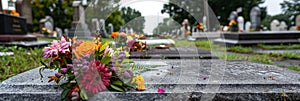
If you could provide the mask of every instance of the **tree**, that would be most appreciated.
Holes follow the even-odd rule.
[[[109,17],[105,20],[105,22],[108,30],[108,24],[111,23],[114,27],[114,31],[119,31],[121,26],[123,26],[125,23],[124,19],[122,17],[122,12],[118,10],[114,11],[114,12],[109,15],[111,16],[107,16]]]
[[[91,22],[93,18],[102,19],[106,20],[105,21],[106,30],[110,29],[109,28],[108,25],[109,23],[113,24],[114,28],[114,31],[119,31],[121,25],[122,27],[125,23],[124,19],[122,19],[122,13],[119,9],[118,1],[119,2],[121,1],[119,0],[91,0],[88,6],[86,6],[85,13],[85,20],[90,27],[92,25]]]
[[[135,31],[138,32],[143,33],[144,25],[145,21],[144,16],[143,18],[141,12],[140,12],[137,10],[133,9],[129,7],[123,7],[122,9],[121,7],[122,15],[123,13],[122,17],[125,21],[126,24],[125,27],[131,28]]]
[[[72,5],[73,0],[36,0],[32,0],[31,2],[33,21],[33,31],[39,31],[39,21],[47,16],[47,15],[52,17],[54,21],[54,26],[56,27],[63,28],[61,29],[69,28],[71,27],[72,17],[73,12]]]
[[[167,13],[175,20],[182,23],[183,19],[189,19],[190,23],[190,25],[195,25],[196,23],[195,19],[203,19],[198,17],[203,17],[205,11],[205,7],[203,1],[205,0],[184,0],[186,1],[178,0],[170,0],[170,3],[164,5],[164,10],[163,8],[162,13]],[[250,21],[250,17],[249,15],[252,8],[252,7],[257,6],[260,4],[264,3],[264,0],[215,0],[208,0],[208,3],[211,8],[217,17],[219,21],[222,25],[228,25],[229,21],[228,19],[230,14],[232,11],[236,11],[237,8],[241,7],[243,10],[243,12],[239,14],[239,15],[244,17],[245,21]],[[261,7],[262,13],[262,19],[265,18],[266,14],[266,9],[265,7]],[[195,17],[197,17],[193,18],[193,15]],[[175,3],[177,4],[172,4]]]
[[[153,33],[156,33],[157,34],[165,32],[170,33],[174,30],[179,29],[180,29],[181,25],[182,24],[178,23],[172,19],[170,18],[167,18],[163,19],[163,22],[159,23],[157,27],[155,29],[154,27]]]
[[[286,16],[285,20],[286,19],[288,19],[288,22],[292,22],[287,24],[291,25],[295,25],[295,22],[294,22],[296,18],[296,16],[300,14],[300,0],[285,0],[282,4],[281,2],[281,7],[284,13],[282,14]]]

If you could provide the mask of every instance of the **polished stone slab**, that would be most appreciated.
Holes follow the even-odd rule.
[[[287,101],[295,101],[300,100],[300,76],[299,72],[293,71],[275,66],[245,61],[226,61],[213,59],[209,60],[192,59],[170,60],[151,59],[149,60],[135,60],[136,63],[151,63],[161,65],[150,71],[146,71],[141,73],[144,77],[146,85],[146,90],[140,92],[133,90],[125,93],[117,92],[102,92],[97,94],[89,100],[114,101],[151,101],[155,100],[160,101],[185,100],[194,100],[192,101],[206,100],[210,99],[214,101],[235,100],[243,101],[247,100],[256,101],[282,100],[286,99],[282,96],[283,92],[287,94]],[[0,84],[0,100],[46,100],[59,100],[60,98],[61,89],[54,83],[47,83],[47,78],[43,78],[41,83],[37,68],[8,79]],[[53,75],[54,71],[47,70],[44,73],[45,77],[48,75]],[[158,93],[156,89],[161,88],[167,91],[164,93]]]
[[[221,34],[221,38],[215,39],[214,42],[215,43],[223,45],[231,46],[238,45],[248,45],[267,44],[279,44],[277,45],[284,44],[295,44],[299,43],[300,33],[299,31],[280,31],[274,32],[276,31],[268,31],[264,32],[244,32],[240,33],[234,32],[229,32],[223,33]]]

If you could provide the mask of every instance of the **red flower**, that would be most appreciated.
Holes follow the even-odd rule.
[[[82,71],[81,74],[79,78],[79,82],[81,86],[82,89],[85,89],[86,92],[90,94],[95,94],[106,89],[110,82],[110,78],[111,74],[108,69],[109,68],[106,68],[104,64],[100,64],[100,61],[96,60],[94,60],[88,64],[88,70]]]

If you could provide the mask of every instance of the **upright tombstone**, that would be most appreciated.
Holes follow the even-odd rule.
[[[203,18],[203,27],[204,27],[203,31],[206,32],[207,30],[207,17],[205,15]]]
[[[74,0],[72,5],[73,7],[73,16],[72,27],[68,34],[70,36],[68,37],[73,37],[75,33],[79,38],[91,38],[91,35],[87,25],[85,22],[85,14],[84,7],[82,5],[82,1],[78,0]]]
[[[272,31],[280,31],[280,27],[278,26],[280,26],[280,22],[279,21],[275,19],[275,20],[272,21],[270,25],[271,32]]]
[[[102,37],[107,38],[108,36],[107,32],[105,28],[105,20],[103,19],[101,19],[99,20],[100,24],[100,32]]]
[[[54,21],[52,17],[50,16],[46,16],[45,18],[40,20],[40,29],[42,29],[44,27],[48,29],[52,32],[54,31]]]
[[[25,18],[26,18],[27,27],[29,31],[32,31],[33,27],[32,15],[32,11],[31,7],[30,0],[16,0],[16,10],[20,15],[21,16]]]
[[[112,33],[114,30],[113,24],[109,23],[108,25],[110,29],[110,32],[108,33]]]
[[[261,20],[261,11],[259,7],[253,7],[251,10],[250,14],[251,24],[251,29],[255,29],[255,31],[259,31],[260,30]]]
[[[296,20],[296,26],[300,26],[300,15],[297,15]]]
[[[237,20],[238,16],[238,13],[236,11],[232,11],[228,19],[229,20]]]
[[[247,21],[245,25],[245,31],[248,32],[250,31],[251,26],[251,22]]]
[[[281,21],[279,27],[280,31],[287,31],[287,27],[288,27],[286,23],[287,22],[282,21],[282,23]]]
[[[238,20],[238,24],[239,30],[244,31],[244,18],[241,16],[239,16],[237,20]]]
[[[57,33],[57,38],[60,38],[62,36],[63,32],[61,28],[56,27],[55,30]]]
[[[92,35],[95,36],[97,31],[101,30],[100,29],[100,25],[99,22],[97,18],[93,18],[92,21]]]

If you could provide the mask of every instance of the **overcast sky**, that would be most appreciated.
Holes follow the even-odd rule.
[[[144,16],[146,20],[145,24],[145,28],[144,32],[149,33],[157,26],[158,22],[162,22],[163,18],[169,17],[168,16],[168,14],[162,14],[160,13],[162,8],[163,8],[163,4],[168,2],[168,0],[121,0],[120,4],[122,5],[120,6],[129,6],[138,10],[142,13],[142,16]],[[268,14],[273,15],[279,14],[282,12],[280,4],[281,3],[285,0],[266,0],[266,2],[259,6],[266,6]]]

